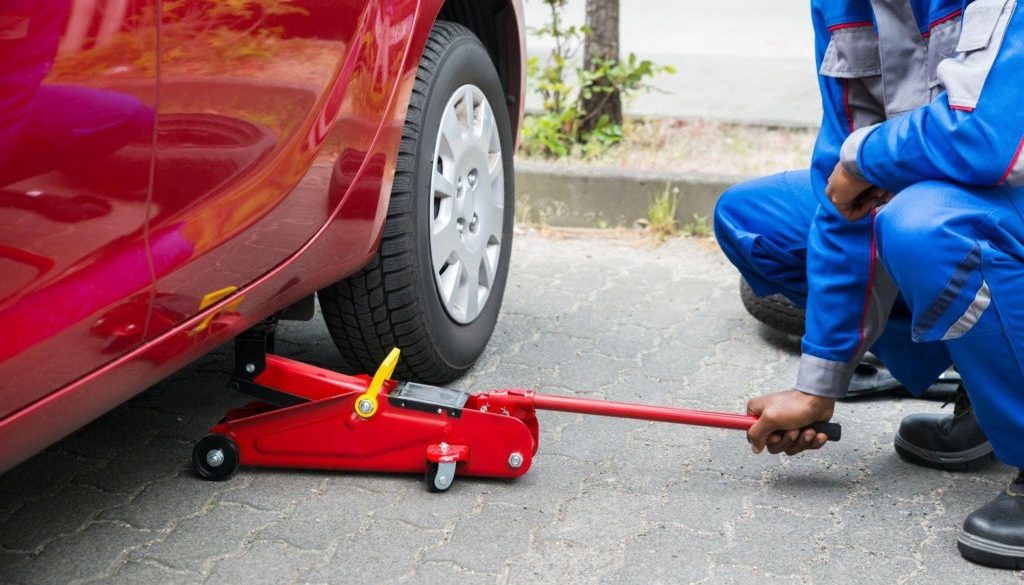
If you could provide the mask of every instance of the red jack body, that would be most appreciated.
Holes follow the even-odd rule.
[[[207,479],[226,479],[241,465],[249,466],[427,474],[428,487],[436,491],[446,491],[456,476],[513,478],[526,474],[538,449],[539,431],[536,410],[548,410],[745,430],[758,420],[749,416],[537,394],[529,390],[499,390],[473,394],[436,387],[388,380],[398,356],[395,350],[375,376],[348,376],[266,353],[250,363],[240,363],[240,371],[253,374],[231,383],[262,398],[229,412],[194,449],[193,464],[198,474]],[[826,423],[816,428],[838,441],[838,425]]]

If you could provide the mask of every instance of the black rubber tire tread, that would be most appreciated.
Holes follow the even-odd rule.
[[[772,328],[786,334],[802,337],[805,331],[805,311],[780,294],[763,297],[758,297],[747,282],[741,277],[740,284],[740,294],[744,306],[751,316]]]
[[[479,357],[494,327],[492,321],[477,352],[458,363],[444,356],[429,331],[423,294],[437,294],[432,285],[424,292],[425,285],[417,285],[416,238],[413,232],[416,198],[415,187],[421,129],[424,123],[435,76],[441,71],[446,53],[456,43],[475,43],[486,56],[486,49],[470,29],[455,23],[438,21],[433,27],[422,56],[411,96],[398,155],[392,193],[378,253],[361,271],[336,284],[321,290],[318,294],[325,321],[333,339],[346,363],[359,371],[374,372],[391,347],[401,347],[402,355],[396,370],[396,378],[441,385],[450,382],[465,373]],[[500,308],[504,285],[503,276],[500,287],[493,288],[486,306],[496,302]],[[513,142],[510,133],[502,146],[504,156],[511,157]],[[496,116],[506,115],[503,101],[497,105],[491,102]],[[511,246],[512,229],[509,224],[503,239]],[[502,258],[507,272],[508,251]],[[513,173],[506,165],[506,177]]]

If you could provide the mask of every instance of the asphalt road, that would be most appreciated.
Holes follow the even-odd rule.
[[[663,91],[640,96],[627,105],[627,111],[643,115],[709,119],[750,123],[814,126],[820,123],[821,109],[815,70],[809,1],[805,0],[620,0],[620,34],[622,55],[632,52],[661,64],[673,65],[678,73],[658,77],[654,84]],[[547,7],[539,0],[525,0],[528,27],[540,27],[548,17]],[[585,0],[570,0],[566,10],[567,22],[581,24],[585,16]],[[550,50],[550,43],[531,37],[528,42],[530,55],[541,56]],[[527,104],[537,108],[540,103],[536,95]]]
[[[892,583],[1022,584],[1024,574],[995,571],[968,564],[955,552],[955,533],[965,514],[993,497],[1011,478],[1009,469],[995,464],[974,474],[952,474],[916,468],[900,461],[890,445],[901,416],[940,405],[921,401],[887,399],[840,405],[837,417],[845,426],[843,440],[821,452],[790,459],[750,454],[742,433],[543,412],[541,448],[531,473],[515,482],[462,480],[444,495],[429,494],[418,477],[243,469],[227,483],[210,483],[194,478],[187,465],[193,442],[239,398],[228,394],[229,348],[206,357],[0,478],[0,582],[13,584],[124,583],[286,584],[291,583],[574,583]],[[486,355],[460,385],[471,390],[531,386],[547,392],[739,412],[753,394],[782,388],[793,380],[798,362],[791,341],[766,336],[740,306],[735,272],[709,244],[684,238],[656,248],[635,239],[518,237],[505,309]],[[327,367],[343,367],[320,321],[285,324],[280,334],[281,353]]]

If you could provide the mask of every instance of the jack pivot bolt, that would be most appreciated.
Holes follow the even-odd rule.
[[[512,452],[509,457],[508,462],[509,466],[514,469],[518,469],[523,465],[524,461],[523,455],[519,452]]]
[[[373,402],[368,399],[363,399],[359,401],[358,408],[360,413],[368,415],[373,412],[374,408]]]

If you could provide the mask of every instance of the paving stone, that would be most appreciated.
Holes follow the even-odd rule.
[[[217,584],[278,585],[291,582],[306,571],[318,561],[321,555],[313,551],[302,551],[280,542],[256,541],[239,553],[216,562],[210,572],[206,582],[211,585]]]
[[[956,536],[959,525],[935,529],[920,546],[920,570],[907,582],[917,585],[935,582],[978,585],[1002,582],[1012,574],[1004,570],[992,569],[968,563],[957,553]],[[1024,582],[1024,572],[1018,572],[1018,577]]]
[[[810,575],[814,582],[828,583],[838,581],[837,576],[846,574],[855,567],[857,583],[865,585],[890,585],[914,574],[917,569],[915,561],[909,557],[895,557],[891,555],[849,547],[828,545],[827,550],[827,558],[822,558],[813,562],[810,567]]]
[[[531,532],[539,525],[553,521],[556,516],[552,513],[544,513],[527,507],[504,504],[485,504],[478,513],[459,518],[448,541],[426,551],[424,559],[450,562],[477,572],[486,572],[496,565],[500,567],[502,560],[525,553],[529,545]]]
[[[736,565],[753,568],[773,575],[782,576],[798,573],[800,567],[818,556],[821,552],[819,539],[832,525],[830,520],[822,518],[811,518],[780,509],[749,507],[744,516],[733,524],[734,535],[729,546],[713,556],[717,563],[724,565]]]
[[[282,511],[306,497],[310,497],[325,489],[326,478],[323,473],[315,471],[293,470],[253,469],[247,473],[247,483],[244,489],[227,491],[220,497],[223,501],[243,504],[263,510],[272,511]]]
[[[382,583],[413,575],[424,549],[438,543],[443,537],[442,531],[425,531],[400,522],[385,520],[374,520],[365,530],[340,540],[334,555],[328,563],[312,570],[301,577],[299,581],[307,581],[346,585],[353,583]]]
[[[334,542],[348,535],[356,534],[374,519],[368,513],[375,509],[386,506],[380,495],[368,493],[364,491],[334,486],[332,489],[310,496],[307,492],[296,491],[296,497],[303,497],[286,517],[262,530],[259,539],[268,540],[279,540],[302,549],[313,550],[325,550]]]
[[[42,544],[58,535],[72,533],[78,530],[89,520],[122,499],[122,497],[82,486],[72,485],[65,488],[52,497],[38,499],[30,502],[16,512],[0,526],[0,545],[8,549],[27,551],[33,551]]]
[[[83,472],[95,469],[104,462],[100,460],[82,458],[61,449],[62,443],[57,446],[46,450],[4,474],[0,475],[0,510],[11,511],[23,505],[26,501],[54,494],[62,489],[77,475]]]
[[[507,583],[526,585],[548,585],[553,582],[579,584],[599,583],[604,578],[615,572],[624,563],[622,550],[614,551],[570,541],[538,541],[528,553],[516,559],[509,569]]]
[[[670,585],[700,581],[706,577],[708,572],[708,551],[721,544],[718,539],[699,536],[679,527],[661,525],[637,536],[625,544],[623,564],[618,570],[601,580],[602,583],[616,584],[631,583],[641,583],[651,585]]]
[[[390,520],[404,522],[424,530],[441,530],[468,515],[473,514],[479,500],[491,491],[498,482],[486,482],[472,478],[458,479],[451,489],[443,494],[430,493],[422,482],[416,483],[389,501],[388,505],[373,512],[373,519]]]
[[[529,473],[513,481],[494,481],[481,485],[480,492],[477,498],[484,501],[519,506],[524,506],[541,514],[549,514],[557,512],[559,505],[565,501],[567,497],[579,492],[588,477],[600,469],[597,465],[561,456],[544,454],[543,446]]]
[[[233,504],[215,503],[208,510],[197,516],[183,519],[166,536],[131,553],[131,560],[151,560],[176,570],[193,571],[202,571],[206,565],[218,558],[236,553],[245,546],[259,527],[274,520],[276,515]]]
[[[122,405],[106,415],[105,419],[109,419],[108,424],[98,425],[88,425],[62,442],[61,448],[74,455],[108,459],[125,450],[141,448],[158,433],[177,436],[187,439],[180,431],[185,416],[171,414],[147,408],[133,408],[128,405]],[[115,444],[119,448],[111,449]]]
[[[153,563],[130,561],[122,565],[113,575],[101,577],[97,582],[106,585],[185,585],[202,582],[203,577],[198,573],[173,571]],[[244,582],[255,582],[259,575],[251,575]]]
[[[732,585],[747,585],[755,583],[768,583],[786,585],[795,585],[803,582],[797,575],[767,575],[756,568],[739,566],[716,566],[710,582],[715,584]]]
[[[29,553],[17,553],[10,551],[0,549],[0,575],[5,574],[10,568],[19,563],[27,562],[30,558]]]
[[[93,523],[79,531],[53,540],[31,562],[17,565],[5,570],[5,578],[12,583],[23,583],[27,585],[64,585],[102,577],[121,564],[125,554],[133,547],[138,545],[147,535],[125,525],[116,523]]]
[[[172,478],[159,480],[145,486],[142,490],[125,502],[102,513],[99,518],[107,520],[119,520],[135,527],[153,530],[166,530],[182,518],[198,515],[208,504],[215,495],[233,489],[232,482],[211,482],[198,479],[190,472],[183,472]]]
[[[414,573],[399,579],[398,583],[429,583],[467,585],[492,585],[502,582],[499,575],[494,574],[476,573],[450,563],[425,561],[418,564]]]
[[[183,441],[160,437],[156,437],[143,446],[122,450],[105,466],[78,476],[77,481],[112,493],[133,494],[157,480],[176,476],[190,465],[192,446]]]
[[[544,446],[546,453],[561,455],[579,460],[596,462],[603,461],[616,451],[625,447],[627,433],[643,426],[643,422],[629,420],[578,415],[564,429],[558,441],[550,443]]]
[[[647,531],[649,526],[644,514],[655,504],[650,500],[626,496],[621,492],[608,489],[605,483],[591,478],[578,495],[569,500],[561,509],[556,520],[540,530],[536,538],[543,540],[571,541],[585,546],[621,551],[623,542]]]
[[[664,497],[659,504],[647,513],[648,520],[655,523],[680,524],[692,530],[713,534],[725,534],[729,523],[736,521],[744,515],[745,501],[749,494],[757,490],[757,483],[749,481],[742,481],[703,471],[695,471],[686,480],[667,489]]]

